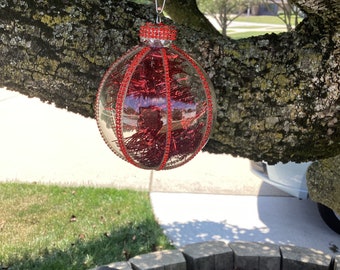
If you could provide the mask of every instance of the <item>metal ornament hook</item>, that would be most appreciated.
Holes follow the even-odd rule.
[[[158,0],[155,0],[156,17],[156,23],[159,24],[162,22],[162,19],[161,19],[163,12],[165,6],[166,0],[163,0],[161,5],[158,4]]]

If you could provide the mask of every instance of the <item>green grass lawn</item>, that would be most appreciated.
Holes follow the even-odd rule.
[[[1,183],[0,188],[0,269],[86,269],[116,261],[124,261],[136,255],[163,249],[171,249],[171,245],[155,220],[147,191],[143,192],[105,188],[80,187],[76,188],[68,187],[48,186],[33,184]]]
[[[275,33],[277,34],[283,31],[268,32],[266,31],[255,31],[239,32],[241,33],[234,32],[234,33],[230,31],[230,32],[227,33],[227,36],[231,37],[233,39],[237,39],[248,38],[254,36],[264,35],[270,33]]]
[[[284,25],[284,22],[277,16],[239,16],[239,17],[235,19],[235,21],[244,22],[258,23],[273,24]],[[300,22],[303,20],[300,16],[298,19],[299,23]],[[292,14],[292,22],[293,22],[295,17]],[[282,17],[283,19],[283,15],[279,15]]]
[[[235,39],[247,38],[253,36],[263,35],[267,33],[274,33],[279,34],[277,33],[287,32],[286,27],[283,21],[279,17],[275,16],[241,16],[237,18],[236,17],[235,22],[242,22],[253,23],[253,25],[248,26],[241,26],[235,27],[229,26],[227,30],[227,35],[232,38]],[[260,24],[266,24],[277,25],[277,27],[268,27],[268,29],[263,32],[264,26]],[[301,22],[303,18],[299,18],[299,22]],[[243,31],[237,31],[241,29]]]

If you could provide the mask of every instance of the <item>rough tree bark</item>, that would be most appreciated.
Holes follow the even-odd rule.
[[[297,27],[296,31],[279,35],[271,34],[236,41],[178,25],[179,31],[178,45],[193,55],[202,65],[211,77],[215,87],[218,106],[218,115],[213,134],[206,148],[208,151],[238,155],[255,160],[264,159],[272,163],[279,161],[302,161],[320,159],[340,155],[340,91],[339,64],[340,60],[339,19],[340,15],[338,0],[294,0],[309,16]],[[0,86],[15,90],[32,97],[36,97],[88,117],[94,117],[93,105],[98,84],[106,68],[118,57],[128,49],[138,43],[138,27],[145,22],[154,20],[154,7],[139,6],[130,2],[114,0],[108,1],[91,0],[87,1],[13,0],[0,1]],[[182,9],[186,16],[191,12],[186,9]]]
[[[313,200],[321,203],[327,206],[332,209],[337,213],[340,214],[340,173],[339,168],[340,160],[340,156],[324,159],[313,163],[309,168],[307,172],[308,183],[308,189],[310,197]]]

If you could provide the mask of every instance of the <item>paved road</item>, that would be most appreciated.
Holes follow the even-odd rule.
[[[156,172],[138,169],[115,156],[104,143],[94,120],[56,108],[50,105],[42,103],[37,99],[30,99],[15,92],[0,89],[0,118],[1,134],[0,147],[1,151],[0,160],[0,179],[5,180],[13,180],[71,185],[111,186],[121,188],[130,188],[154,191],[204,193],[235,194],[260,195],[283,194],[268,185],[264,185],[255,175],[249,173],[249,160],[241,158],[234,158],[229,155],[215,155],[207,153],[201,153],[185,166],[173,170]],[[223,177],[221,177],[221,167],[223,171]],[[235,182],[234,179],[242,179]]]
[[[186,165],[174,170],[155,172],[137,169],[116,157],[104,144],[97,129],[95,121],[40,102],[38,99],[30,99],[15,92],[0,89],[0,150],[0,181],[13,181],[51,183],[63,185],[86,185],[136,189],[149,191],[155,215],[170,239],[178,246],[213,239],[228,241],[242,240],[253,241],[263,241],[280,244],[292,244],[317,249],[331,254],[329,246],[333,244],[340,247],[340,237],[329,229],[322,221],[313,202],[295,199],[262,182],[250,172],[249,160],[228,155],[217,155],[202,153]]]

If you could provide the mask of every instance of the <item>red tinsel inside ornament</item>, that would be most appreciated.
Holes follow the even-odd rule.
[[[98,126],[105,141],[114,153],[136,166],[141,168],[158,170],[178,167],[193,158],[205,145],[211,132],[215,109],[212,86],[208,77],[200,66],[186,53],[171,43],[176,37],[176,31],[173,27],[161,24],[153,24],[149,23],[141,27],[140,34],[141,44],[129,51],[112,65],[105,74],[99,87],[96,104],[96,115]]]

